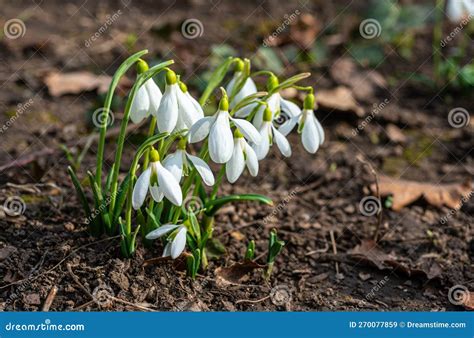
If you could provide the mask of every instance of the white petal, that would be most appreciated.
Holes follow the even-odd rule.
[[[291,155],[291,148],[289,143],[285,136],[282,135],[276,128],[272,127],[274,140],[281,153],[286,157],[292,156]]]
[[[132,195],[132,205],[135,210],[138,210],[142,205],[146,197],[146,196],[150,182],[151,172],[151,168],[149,167],[140,175],[134,187]]]
[[[265,105],[260,105],[254,117],[252,122],[254,126],[258,129],[260,129],[263,123],[263,116],[265,109]]]
[[[164,194],[163,192],[158,185],[155,184],[154,186],[151,186],[151,184],[149,189],[153,199],[156,202],[160,202],[163,200]]]
[[[300,116],[293,116],[295,117],[291,117],[282,124],[281,125],[278,129],[284,136],[287,136],[293,129],[296,125],[298,121]]]
[[[320,142],[317,128],[315,123],[315,119],[309,110],[305,119],[303,128],[302,133],[302,142],[305,149],[310,153],[314,153],[318,150]]]
[[[146,89],[149,99],[150,105],[150,109],[149,107],[150,112],[153,116],[157,116],[157,112],[160,105],[161,100],[162,96],[161,90],[159,88],[153,80],[154,79],[150,79],[143,85]]]
[[[231,108],[235,107],[235,105],[248,96],[256,93],[257,89],[255,84],[253,80],[249,77],[248,77],[244,85],[241,89],[233,98],[231,104]],[[226,92],[231,96],[231,92]]]
[[[201,158],[188,154],[186,154],[188,158],[192,163],[196,169],[203,180],[204,183],[209,186],[213,186],[215,182],[215,180],[212,172],[210,168],[205,161],[204,162]]]
[[[241,72],[235,72],[232,78],[229,82],[227,86],[226,87],[226,92],[229,94],[227,95],[231,95],[233,89],[238,79],[241,74]],[[231,106],[232,108],[232,103]]]
[[[190,143],[194,143],[199,142],[205,139],[208,134],[209,134],[211,126],[215,120],[215,116],[211,116],[209,117],[204,117],[199,120],[190,128],[189,135],[189,141]]]
[[[245,167],[245,163],[244,156],[242,149],[240,145],[240,140],[234,138],[235,142],[231,159],[226,163],[226,176],[229,182],[233,183],[239,178],[243,171]]]
[[[246,120],[240,119],[236,119],[232,118],[232,120],[241,133],[245,136],[245,138],[253,143],[258,144],[261,142],[261,137],[258,131],[253,125],[253,124]]]
[[[271,95],[267,102],[269,108],[272,113],[273,118],[277,112],[280,111],[280,107],[281,97],[279,93],[276,93]]]
[[[200,117],[199,113],[196,110],[191,100],[180,89],[177,90],[178,110],[178,119],[181,121],[184,128],[180,129],[177,129],[177,131],[184,129],[189,129]]]
[[[281,98],[280,101],[281,106],[281,110],[283,110],[293,117],[301,115],[301,109],[294,103],[288,100]]]
[[[138,90],[133,100],[131,107],[130,113],[130,117],[133,123],[137,123],[141,122],[144,118],[148,116],[150,112],[150,101],[149,96],[146,89],[143,84]]]
[[[165,168],[157,161],[157,167],[158,184],[160,188],[163,192],[166,198],[179,207],[182,203],[182,192],[178,182],[175,178],[172,173]]]
[[[233,137],[229,122],[229,115],[227,111],[220,111],[214,123],[211,127],[209,138],[209,153],[212,160],[217,163],[225,163],[231,158],[233,149]]]
[[[320,123],[316,117],[313,117],[315,121],[316,126],[318,131],[320,143],[321,146],[324,142],[325,138],[325,134],[323,129]]]
[[[192,103],[199,118],[197,119],[204,117],[204,113],[202,108],[198,101],[187,91],[185,94],[191,102]]]
[[[180,181],[182,176],[183,170],[183,159],[184,151],[179,149],[176,152],[171,154],[167,156],[163,162],[163,166],[170,171],[178,182]]]
[[[250,104],[245,106],[234,113],[234,115],[235,117],[244,118],[250,115],[250,114],[255,108],[258,104],[259,103],[252,103]]]
[[[182,226],[181,226],[174,239],[171,246],[171,255],[172,259],[175,259],[180,256],[184,249],[186,244],[186,235],[187,231],[186,227]]]
[[[254,150],[246,143],[245,144],[245,151],[246,159],[245,159],[247,167],[250,173],[253,177],[257,176],[259,168],[259,165],[257,156]]]
[[[159,107],[157,113],[157,124],[159,132],[172,132],[176,126],[178,115],[177,90],[181,90],[176,83],[172,85],[167,85]]]
[[[170,224],[166,224],[152,231],[146,235],[146,238],[150,240],[152,240],[161,237],[166,234],[175,229],[179,227],[181,225]]]
[[[167,242],[167,244],[166,244],[163,252],[162,257],[167,257],[171,256],[171,250],[172,242]]]
[[[270,122],[265,122],[260,129],[261,141],[258,145],[253,145],[252,147],[254,150],[257,156],[258,160],[263,160],[261,159],[265,158],[269,151],[270,145],[270,129],[271,127]]]

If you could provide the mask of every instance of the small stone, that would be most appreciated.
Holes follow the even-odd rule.
[[[39,294],[35,293],[30,293],[25,296],[24,301],[26,304],[33,305],[37,305],[41,304],[41,302]]]
[[[366,281],[371,278],[371,275],[370,274],[366,274],[361,272],[360,274],[359,272],[359,277],[362,281]]]
[[[71,232],[74,231],[75,227],[73,223],[69,222],[65,224],[64,227],[66,230]]]

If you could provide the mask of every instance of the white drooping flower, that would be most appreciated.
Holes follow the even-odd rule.
[[[231,110],[241,101],[248,96],[257,93],[257,88],[255,82],[248,76],[242,88],[231,98],[230,105]],[[234,88],[237,84],[239,80],[243,75],[243,63],[241,60],[237,65],[236,70],[231,80],[227,86],[226,90],[229,95],[232,95]],[[252,103],[248,105],[237,110],[234,115],[237,117],[247,117],[257,105],[256,103]]]
[[[227,97],[225,96],[220,100],[219,108],[215,115],[209,117],[205,117],[196,122],[191,128],[189,132],[189,142],[194,143],[202,141],[209,135],[209,154],[211,159],[217,163],[225,163],[229,161],[232,156],[234,145],[232,132],[230,122],[232,121],[237,129],[249,140],[256,144],[260,143],[261,138],[255,127],[249,122],[245,120],[231,117],[228,110],[229,106]]]
[[[323,144],[325,139],[324,131],[320,123],[315,116],[313,108],[314,106],[314,94],[308,94],[305,99],[304,104],[304,108],[298,115],[295,108],[287,107],[286,111],[291,116],[287,121],[283,123],[279,129],[281,133],[285,136],[290,133],[297,123],[299,125],[298,130],[302,136],[302,142],[305,149],[310,153],[314,153],[318,150],[319,146]]]
[[[186,240],[187,228],[183,225],[170,224],[166,224],[152,231],[146,235],[147,239],[151,240],[159,238],[167,234],[170,234],[167,239],[168,241],[164,249],[163,256],[164,257],[172,256],[172,259],[177,259],[184,250],[186,244]]]
[[[131,107],[130,113],[130,117],[133,123],[140,123],[142,120],[150,115],[156,116],[157,112],[159,108],[162,97],[161,91],[152,78],[150,78],[139,88],[133,100]],[[142,73],[148,69],[148,66],[145,61],[139,60],[137,64],[138,72]]]
[[[450,21],[454,23],[458,23],[464,19],[468,20],[474,16],[474,0],[448,0],[446,11],[447,11],[447,15]]]
[[[250,146],[246,141],[242,133],[237,129],[234,133],[234,146],[232,156],[226,164],[226,174],[227,178],[230,183],[234,183],[240,177],[244,170],[246,165],[252,177],[257,176],[259,168],[258,160],[254,150]]]
[[[268,106],[264,112],[261,127],[260,125],[259,132],[262,139],[260,144],[253,144],[252,146],[257,156],[258,160],[262,160],[266,157],[274,140],[282,155],[286,157],[291,156],[291,148],[289,143],[285,136],[277,130],[274,126],[272,122],[272,114]]]
[[[194,167],[201,177],[204,183],[209,186],[213,186],[215,182],[213,174],[210,168],[207,163],[200,158],[192,155],[186,152],[185,148],[186,144],[186,140],[182,139],[178,145],[178,149],[173,153],[167,156],[163,162],[163,166],[169,170],[173,175],[178,182],[180,181],[184,173],[189,172],[190,168]]]
[[[166,77],[166,88],[156,115],[157,121],[157,127],[160,132],[168,132],[179,131],[190,128],[197,120],[204,116],[202,108],[197,102],[189,93],[185,85],[179,86],[176,75],[173,71],[168,70]]]
[[[158,152],[153,148],[150,153],[150,157],[151,161],[148,168],[140,175],[134,187],[132,195],[132,205],[135,210],[137,210],[143,205],[148,191],[150,191],[152,197],[156,202],[160,202],[165,196],[172,204],[179,206],[182,204],[182,192],[178,182],[172,173],[161,164]]]

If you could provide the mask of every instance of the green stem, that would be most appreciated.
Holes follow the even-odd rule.
[[[134,54],[128,58],[120,65],[113,78],[110,84],[108,92],[104,103],[103,112],[106,112],[106,117],[102,119],[102,124],[100,128],[100,134],[99,136],[98,147],[96,169],[96,173],[95,178],[97,184],[101,191],[102,184],[101,180],[102,174],[103,157],[104,153],[105,143],[105,138],[107,129],[108,119],[108,112],[110,112],[110,108],[115,90],[118,85],[120,79],[133,64],[142,56],[148,52],[147,50],[143,50]]]
[[[148,132],[148,137],[150,137],[154,135],[154,133],[156,125],[156,117],[153,116],[151,120]],[[147,149],[144,154],[144,156],[143,167],[146,168],[148,167],[149,160],[149,156],[150,149]]]
[[[216,199],[215,198],[216,196],[223,177],[225,173],[225,165],[222,165],[220,169],[215,183],[213,187],[212,192],[210,196],[210,200]]]

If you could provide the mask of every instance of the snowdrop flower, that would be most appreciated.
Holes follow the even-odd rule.
[[[183,174],[188,172],[191,167],[195,168],[201,177],[204,183],[209,186],[213,186],[215,182],[213,174],[207,163],[200,158],[196,156],[191,155],[185,151],[186,143],[186,139],[181,139],[178,144],[178,149],[173,153],[167,156],[163,162],[163,166],[169,170],[173,175],[178,182],[180,181]]]
[[[226,168],[226,174],[227,178],[230,183],[234,183],[240,177],[244,170],[246,166],[253,177],[257,176],[259,167],[258,160],[254,150],[251,148],[244,138],[242,134],[237,128],[234,133],[234,146],[232,156],[228,163],[227,161]]]
[[[175,205],[180,206],[182,203],[182,192],[178,182],[173,174],[160,163],[160,158],[158,152],[153,147],[150,153],[151,161],[148,168],[140,175],[134,187],[132,195],[132,205],[135,210],[137,210],[144,204],[148,189],[156,202],[160,202],[165,197]]]
[[[157,112],[157,127],[160,132],[167,132],[171,133],[174,130],[178,131],[189,128],[199,119],[204,116],[203,111],[198,102],[192,98],[184,84],[180,85],[178,82],[176,75],[172,70],[168,70],[166,76],[166,87]]]
[[[242,88],[235,95],[232,99],[230,103],[230,109],[234,108],[238,103],[248,96],[257,93],[257,88],[255,82],[248,76]],[[233,77],[229,83],[226,88],[227,93],[231,94],[239,79],[242,76],[243,72],[244,65],[243,61],[239,60],[236,65],[235,72]],[[250,114],[257,104],[256,103],[252,103],[235,112],[235,117],[246,117]]]
[[[140,123],[142,120],[150,115],[156,116],[162,97],[161,91],[152,78],[150,78],[139,88],[133,101],[131,107],[130,113],[130,117],[133,123]],[[139,75],[149,69],[146,62],[140,59],[137,63],[137,68]]]
[[[291,150],[290,145],[288,141],[285,136],[278,131],[273,125],[272,120],[272,113],[269,107],[266,107],[264,111],[262,124],[259,130],[262,140],[260,144],[254,144],[253,148],[257,156],[258,160],[265,158],[269,151],[270,146],[272,145],[274,140],[281,153],[286,157],[291,156]]]
[[[474,14],[474,0],[448,0],[447,6],[446,11],[447,9],[447,15],[450,21],[454,23],[458,23],[464,19],[470,19]]]
[[[247,139],[256,144],[260,143],[261,138],[255,127],[248,121],[231,117],[228,110],[229,106],[228,99],[225,90],[221,89],[223,92],[223,96],[219,104],[219,108],[215,115],[210,117],[205,117],[196,122],[191,128],[189,132],[189,142],[194,143],[202,141],[209,135],[209,153],[212,160],[217,163],[225,163],[229,161],[232,156],[234,146],[232,131],[230,125],[231,120],[236,127]]]
[[[323,144],[325,137],[324,131],[320,123],[315,116],[313,108],[314,106],[314,95],[311,93],[305,97],[303,111],[296,115],[296,110],[290,108],[288,111],[291,116],[279,129],[283,135],[287,135],[294,127],[298,122],[298,132],[301,133],[303,146],[309,153],[314,153],[318,150],[319,146]]]
[[[186,243],[186,239],[187,229],[184,225],[166,224],[152,231],[146,235],[147,239],[151,240],[159,238],[167,234],[171,234],[168,237],[168,242],[165,247],[163,254],[163,257],[171,256],[175,260],[184,250]]]
[[[263,125],[263,117],[266,107],[268,107],[272,114],[271,120],[273,121],[279,119],[281,111],[283,110],[287,111],[289,107],[294,114],[300,114],[301,110],[292,102],[281,97],[281,95],[277,92],[270,95],[266,100],[266,105],[261,105],[257,111],[253,119],[253,123],[258,130]],[[268,79],[267,88],[269,92],[270,92],[280,84],[277,77],[273,75]]]

